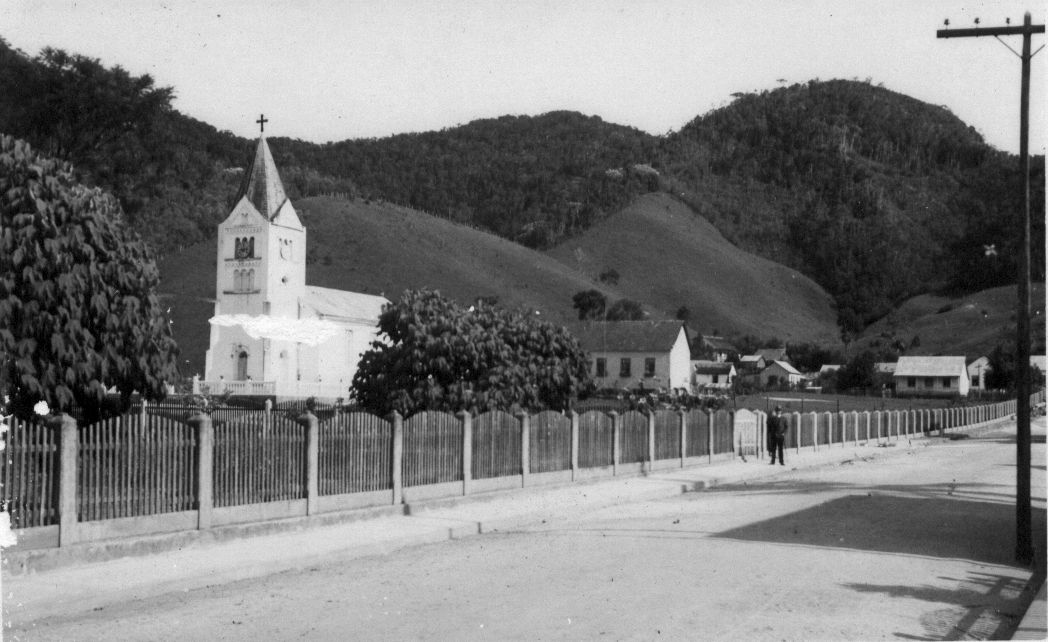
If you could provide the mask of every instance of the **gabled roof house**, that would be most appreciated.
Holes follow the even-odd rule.
[[[964,356],[904,356],[899,358],[893,377],[897,396],[968,396],[970,383]]]
[[[598,388],[682,390],[692,392],[690,345],[684,321],[670,321],[641,321],[595,322],[577,325],[570,328],[589,355],[591,372]]]

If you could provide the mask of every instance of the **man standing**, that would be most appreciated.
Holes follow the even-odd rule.
[[[771,456],[771,465],[776,464],[776,451],[778,455],[779,464],[785,466],[784,459],[784,450],[785,440],[788,429],[788,420],[782,414],[782,410],[781,406],[776,406],[772,415],[768,417],[766,427],[767,431],[768,449]]]

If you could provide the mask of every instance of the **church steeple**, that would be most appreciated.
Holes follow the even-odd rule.
[[[287,197],[274,161],[264,135],[260,135],[251,167],[245,176],[244,182],[236,199],[238,202],[244,195],[267,220],[272,220],[276,216]]]

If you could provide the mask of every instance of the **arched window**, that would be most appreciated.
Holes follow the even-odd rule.
[[[248,353],[245,351],[241,351],[238,356],[237,363],[237,375],[236,380],[241,381],[247,380],[248,376],[247,366],[248,364]]]
[[[254,247],[254,241],[256,240],[252,236],[248,241],[247,257],[251,258],[255,258]]]
[[[235,270],[234,275],[234,290],[239,291],[243,290],[243,272],[240,270]]]
[[[246,291],[254,291],[254,281],[255,271],[252,269],[247,271],[244,279],[245,283],[244,283]]]

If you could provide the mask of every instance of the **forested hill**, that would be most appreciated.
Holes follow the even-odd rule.
[[[947,111],[862,81],[814,81],[757,94],[738,94],[729,105],[699,117],[677,132],[660,137],[572,112],[480,120],[440,131],[322,144],[272,137],[269,142],[291,198],[339,192],[364,200],[384,200],[478,227],[533,248],[549,248],[584,231],[650,191],[670,191],[712,222],[730,240],[748,251],[799,269],[834,295],[844,329],[854,332],[914,294],[947,289],[971,291],[1014,281],[1017,160],[987,147],[977,133]],[[132,226],[162,253],[210,237],[232,204],[252,143],[178,113],[170,105],[174,91],[93,60],[49,49],[34,58],[0,43],[0,131],[22,137],[44,152],[74,162],[86,183],[107,187],[117,195]],[[1044,279],[1044,162],[1037,157],[1033,178],[1035,277]]]

